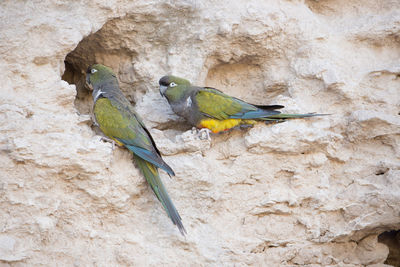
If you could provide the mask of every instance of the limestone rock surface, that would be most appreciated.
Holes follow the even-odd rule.
[[[396,0],[252,1],[204,1],[188,0],[166,1],[152,0],[12,1],[4,0],[0,4],[0,261],[5,266],[279,266],[382,266],[400,261],[391,251],[399,236],[400,219],[400,2]],[[123,91],[139,112],[153,135],[166,162],[177,172],[171,179],[163,172],[162,178],[182,218],[188,234],[183,238],[171,222],[132,161],[132,156],[123,148],[112,149],[111,144],[100,141],[100,133],[90,121],[91,93],[83,81],[87,67],[95,62],[111,66],[116,73]],[[250,129],[235,130],[212,136],[212,141],[201,139],[182,119],[175,115],[158,92],[158,80],[167,73],[189,78],[194,84],[211,86],[255,104],[283,104],[286,112],[319,112],[333,115],[268,125],[259,124]]]

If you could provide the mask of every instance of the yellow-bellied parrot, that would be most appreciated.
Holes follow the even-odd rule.
[[[244,125],[253,125],[258,121],[272,122],[295,118],[300,118],[326,115],[328,114],[317,114],[313,113],[303,114],[284,114],[277,110],[285,107],[281,105],[253,105],[234,97],[228,95],[215,88],[192,86],[188,80],[174,76],[164,76],[159,81],[161,95],[166,97],[173,111],[177,114],[183,117],[192,125],[198,128],[206,128],[215,133],[228,130],[237,126]]]

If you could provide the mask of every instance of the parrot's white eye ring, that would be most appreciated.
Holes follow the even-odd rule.
[[[169,85],[170,87],[174,87],[178,85],[177,84],[173,82],[172,81]]]
[[[91,73],[93,74],[98,71],[95,69],[91,69]]]

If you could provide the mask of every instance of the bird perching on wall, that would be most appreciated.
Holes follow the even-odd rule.
[[[192,125],[198,128],[207,129],[214,133],[228,130],[238,126],[251,126],[255,124],[259,121],[270,122],[277,122],[289,119],[310,117],[326,115],[322,114],[309,113],[305,114],[285,114],[277,110],[285,107],[281,105],[254,105],[234,97],[230,96],[215,88],[193,86],[188,80],[174,76],[164,76],[159,81],[161,95],[167,99],[173,111],[177,114],[183,117]]]
[[[159,176],[158,169],[161,168],[170,175],[175,175],[172,169],[162,158],[150,133],[146,128],[143,122],[130,103],[123,94],[120,89],[116,76],[110,68],[100,64],[95,64],[88,68],[86,77],[87,83],[93,87],[93,93],[92,93],[94,105],[93,111],[96,122],[104,134],[118,144],[127,148],[133,155],[138,166],[141,170],[148,183],[166,211],[171,220],[178,228],[183,236],[186,232],[180,216],[168,194]]]

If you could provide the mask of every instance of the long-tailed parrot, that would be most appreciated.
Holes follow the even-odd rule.
[[[254,125],[258,121],[273,122],[277,122],[288,119],[309,117],[325,115],[312,113],[304,114],[284,114],[277,110],[285,107],[281,105],[254,105],[234,97],[230,96],[215,88],[192,86],[188,80],[174,76],[164,76],[159,81],[161,95],[167,99],[173,111],[177,114],[183,117],[192,125],[198,128],[206,128],[215,133],[228,130],[237,126],[245,125],[248,126]]]
[[[186,232],[181,219],[161,180],[158,172],[158,168],[162,169],[170,175],[175,175],[171,167],[162,159],[159,151],[152,137],[133,107],[120,90],[117,78],[111,69],[103,65],[96,64],[88,67],[86,79],[89,85],[93,86],[93,91],[92,95],[94,104],[93,111],[96,123],[105,135],[110,138],[118,144],[125,147],[132,152],[138,166],[141,170],[148,183],[163,206],[171,220],[178,228],[183,236]]]

